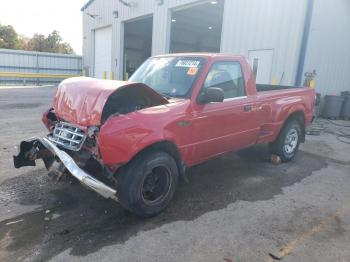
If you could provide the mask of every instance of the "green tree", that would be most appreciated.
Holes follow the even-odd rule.
[[[1,25],[0,23],[0,48],[12,49],[16,49],[17,47],[18,40],[18,36],[16,32],[12,26],[8,25]]]
[[[72,48],[68,43],[64,42],[63,41],[58,31],[54,30],[53,32],[46,37],[44,35],[40,34],[35,34],[28,42],[28,50],[44,52],[62,53],[65,54],[74,54],[74,52]]]
[[[15,49],[22,50],[28,50],[28,46],[29,38],[26,37],[22,35],[18,35],[17,48]]]
[[[43,52],[47,51],[46,44],[46,39],[44,35],[40,34],[36,34],[31,38],[30,38],[27,45],[27,49],[31,51],[38,51]]]
[[[50,52],[59,52],[60,47],[62,43],[62,38],[59,33],[59,32],[55,30],[50,34],[49,34],[46,40],[47,44],[47,49],[50,50],[52,51]]]
[[[24,36],[19,36],[13,27],[9,25],[0,25],[0,48],[13,49],[26,50],[44,52],[48,52],[68,54],[74,54],[74,51],[68,42],[64,42],[59,32],[55,29],[50,35],[46,36],[42,34],[35,34],[32,38],[28,38]]]

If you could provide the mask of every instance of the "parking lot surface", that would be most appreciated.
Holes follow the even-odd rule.
[[[226,155],[190,169],[188,173],[189,183],[180,184],[173,202],[161,215],[150,219],[141,219],[124,210],[115,202],[103,198],[77,184],[57,183],[46,176],[46,171],[41,163],[35,168],[29,167],[17,170],[12,167],[12,156],[16,144],[26,138],[45,134],[45,129],[40,120],[42,112],[50,107],[55,88],[0,89],[0,261],[211,261],[341,261],[350,261],[350,145],[340,142],[332,132],[322,132],[320,136],[309,136],[295,160],[289,163],[274,165],[269,162],[268,147],[263,145]],[[350,128],[345,128],[322,122],[327,130],[343,130],[350,134]]]

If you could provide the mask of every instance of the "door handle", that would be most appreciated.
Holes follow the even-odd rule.
[[[252,105],[245,105],[244,107],[244,111],[247,112],[251,112],[252,110]]]

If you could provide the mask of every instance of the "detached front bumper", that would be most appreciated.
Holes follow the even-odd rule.
[[[47,139],[48,138],[42,137],[44,138],[34,138],[30,140],[21,142],[20,147],[20,151],[18,155],[14,157],[14,166],[17,168],[24,166],[35,166],[35,159],[42,158],[47,168],[49,163],[49,158],[53,159],[55,155],[68,170],[72,176],[79,180],[82,184],[93,190],[105,198],[109,198],[113,199],[117,201],[116,190],[103,183],[81,169],[75,162],[71,156],[64,151],[59,149],[57,146]]]

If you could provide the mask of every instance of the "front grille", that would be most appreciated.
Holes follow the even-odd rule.
[[[75,151],[79,151],[81,148],[84,142],[86,137],[85,132],[81,129],[71,124],[63,122],[60,122],[56,124],[56,125],[52,135],[48,137],[50,141],[51,141],[57,145],[69,150]]]

